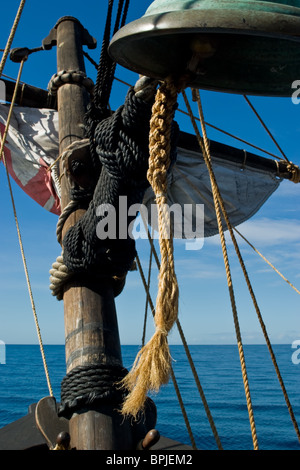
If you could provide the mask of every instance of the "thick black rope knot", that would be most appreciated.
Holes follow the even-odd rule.
[[[149,152],[148,148],[149,142],[150,123],[152,103],[147,103],[136,97],[133,88],[128,93],[124,104],[111,116],[98,123],[94,132],[93,143],[97,153],[100,165],[100,175],[91,200],[87,210],[83,216],[66,234],[63,241],[63,255],[64,263],[71,272],[78,273],[82,272],[97,273],[101,272],[104,277],[123,276],[131,267],[136,255],[135,242],[128,232],[128,226],[137,216],[126,217],[127,224],[125,228],[126,236],[119,237],[119,196],[126,196],[128,209],[132,204],[141,204],[146,190],[149,185],[147,178]],[[103,208],[114,208],[116,225],[115,236],[108,233],[100,236],[96,226],[102,222],[108,221],[108,212]],[[172,143],[171,160],[175,160],[178,129],[175,122]],[[124,235],[124,226],[121,231]]]
[[[122,107],[118,109],[112,117],[103,121],[96,129],[95,134],[95,138],[97,153],[102,164],[106,169],[110,176],[120,179],[128,184],[134,184],[143,188],[148,186],[146,175],[148,167],[148,159],[149,153],[148,149],[150,128],[149,123],[151,115],[151,105],[135,97],[134,90],[130,90]]]
[[[59,410],[59,415],[69,418],[76,410],[84,408],[94,409],[101,404],[113,403],[114,405],[121,404],[124,399],[125,394],[124,390],[121,390],[120,383],[128,372],[127,370],[120,366],[112,366],[97,364],[88,364],[85,366],[79,366],[70,371],[64,378],[61,384],[61,404]]]

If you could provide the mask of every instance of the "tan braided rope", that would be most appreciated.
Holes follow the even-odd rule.
[[[177,397],[181,410],[185,423],[192,445],[193,449],[195,450],[197,449],[194,436],[191,427],[183,401],[179,388],[172,366],[171,367],[171,377]],[[149,291],[149,287],[146,281],[145,275],[138,255],[137,254],[136,259],[137,265],[140,275],[147,297],[153,316],[155,316],[155,307],[151,296]]]
[[[219,190],[212,167],[210,153],[209,144],[206,133],[202,108],[200,100],[199,91],[195,90],[197,97],[199,112],[203,135],[203,140],[200,134],[197,126],[195,120],[191,119],[197,137],[202,150],[203,156],[209,172],[218,225],[225,267],[230,299],[232,308],[234,324],[235,328],[240,361],[248,412],[251,431],[254,450],[258,450],[258,442],[251,398],[244,353],[238,317],[233,286],[229,262],[221,216],[221,206],[224,217],[225,217],[226,211]],[[192,113],[185,91],[182,92],[188,110],[192,118]]]
[[[159,240],[161,255],[161,264],[158,281],[158,289],[155,312],[155,331],[152,337],[144,347],[139,351],[132,368],[125,378],[123,384],[129,393],[122,407],[122,414],[135,416],[143,408],[148,390],[158,391],[161,386],[169,381],[171,366],[171,357],[168,344],[167,336],[177,318],[178,312],[178,285],[175,272],[173,252],[173,241],[170,232],[170,216],[167,206],[167,173],[170,163],[170,140],[173,115],[178,93],[171,80],[166,80],[157,91],[152,111],[152,116],[150,122],[149,151],[149,167],[147,176],[155,195],[158,210]]]

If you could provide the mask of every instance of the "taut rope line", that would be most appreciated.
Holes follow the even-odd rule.
[[[221,216],[221,206],[224,217],[226,213],[211,164],[211,160],[208,140],[206,134],[204,123],[203,113],[200,100],[199,91],[195,90],[197,95],[197,99],[203,135],[203,140],[201,137],[195,121],[192,118],[192,123],[201,148],[202,150],[204,159],[208,169],[211,181],[212,190],[215,206],[217,219],[221,241],[221,245],[223,254],[227,280],[236,334],[241,366],[246,399],[254,449],[258,451],[258,444],[256,430],[248,380],[242,341],[233,287],[229,262]],[[182,92],[188,111],[192,112],[185,92],[183,90]]]
[[[177,317],[176,323],[180,337],[184,347],[186,355],[190,365],[197,387],[200,396],[203,403],[204,408],[215,439],[219,450],[223,450],[223,449],[216,427],[208,404],[201,384],[188,346],[179,320]],[[148,287],[146,283],[141,264],[137,256],[138,267],[147,296],[149,300],[150,306],[154,315],[155,310],[153,302],[151,297],[149,291]],[[158,269],[160,269],[160,264],[158,256],[154,245],[153,240],[147,226],[146,222],[142,216],[143,222],[148,235],[148,239],[151,247],[151,252],[153,253]]]
[[[16,208],[13,195],[9,174],[7,167],[6,162],[4,151],[4,147],[9,127],[11,117],[14,105],[24,63],[24,60],[21,60],[20,66],[9,111],[6,125],[4,133],[1,139],[0,158],[0,162],[2,158],[5,167],[8,184],[11,198],[14,216],[21,253],[24,269],[26,279],[35,323],[42,357],[46,378],[50,396],[53,396],[53,392],[51,384],[46,360],[43,345],[40,329],[35,306],[28,271],[21,235],[17,214]]]
[[[182,412],[185,423],[192,445],[195,450],[197,449],[195,441],[190,424],[185,408],[175,375],[173,370],[171,366],[171,376],[180,407]],[[147,284],[141,263],[138,254],[136,260],[141,279],[146,293],[147,297],[153,316],[155,316],[155,308],[149,291],[149,287]]]
[[[144,321],[142,338],[141,345],[144,346],[145,344],[146,329],[148,312],[148,308],[150,301],[150,288],[151,276],[152,268],[153,250],[151,245],[150,248],[150,252],[148,268],[148,277],[147,284],[145,284],[146,294],[146,301],[144,317]],[[154,309],[152,309],[152,312],[154,316],[155,314]],[[141,266],[140,268],[139,267],[141,273]]]
[[[244,235],[243,235],[234,227],[235,232],[255,251],[277,274],[295,290],[299,295],[300,293],[300,292],[284,275],[256,248],[251,243],[249,240],[248,241]]]
[[[2,74],[8,54],[9,54],[10,48],[13,41],[16,30],[25,4],[25,0],[21,0],[15,19],[8,39],[1,61],[0,66],[0,76],[1,78]]]
[[[5,158],[4,150],[4,146],[7,135],[12,112],[16,97],[16,94],[20,79],[24,63],[24,59],[20,64],[20,67],[9,112],[6,127],[1,141],[0,160],[3,158],[3,162],[5,167],[11,198],[17,231],[20,247],[24,268],[28,289],[35,321],[39,341],[46,377],[46,378],[50,395],[53,396],[52,386],[51,386],[48,369],[45,357],[39,325],[34,302],[28,271],[24,250],[17,215],[13,194],[8,171]]]
[[[289,162],[288,158],[287,157],[275,139],[271,132],[266,125],[252,104],[249,99],[246,95],[243,95],[244,98],[256,116],[268,134],[280,152],[286,161]]]
[[[265,325],[263,321],[262,316],[255,297],[248,274],[239,249],[236,239],[233,232],[233,227],[231,226],[221,195],[218,189],[218,199],[229,231],[245,278],[258,318],[260,324],[267,344],[274,367],[276,371],[279,382],[282,389],[283,393],[290,415],[293,424],[299,441],[300,441],[300,433],[299,428],[294,415],[293,410],[286,391],[277,363],[269,338],[267,332]],[[200,115],[202,115],[202,121],[204,120],[203,115],[200,99],[199,92],[198,93],[198,104]],[[186,97],[184,97],[188,108],[189,104]],[[202,141],[200,135],[200,146],[202,146]],[[197,130],[197,136],[199,133],[197,128]],[[279,272],[278,273],[285,279]],[[210,168],[211,166],[209,161]]]
[[[230,222],[220,193],[218,189],[218,200],[220,205],[232,240],[244,275],[249,292],[253,302],[254,307],[256,311],[259,322],[261,326],[264,337],[276,372],[287,406],[289,413],[297,435],[299,441],[300,443],[300,432],[286,389],[274,354],[262,316],[253,290],[245,265],[239,249],[238,244],[234,235],[233,229]],[[200,98],[199,92],[200,91],[196,90],[199,110],[201,117],[201,121],[204,121],[202,108]],[[204,125],[203,127],[205,132]]]

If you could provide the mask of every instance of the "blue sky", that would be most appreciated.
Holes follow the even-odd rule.
[[[216,236],[205,240],[201,251],[186,251],[182,242],[175,242],[176,271],[180,289],[179,318],[188,342],[192,344],[234,344],[236,340],[219,238]],[[49,288],[49,269],[60,252],[55,234],[57,217],[45,211],[27,196],[13,183],[14,195],[41,333],[45,344],[64,344],[63,304],[52,297]],[[0,247],[0,339],[6,343],[23,344],[38,343],[23,269],[5,173],[2,164],[0,170]],[[300,206],[300,186],[284,181],[256,215],[238,228],[295,286],[300,288],[299,260],[300,230],[299,212]],[[291,343],[299,338],[299,295],[265,264],[242,240],[240,247],[272,343]],[[98,49],[89,52],[95,61],[99,59],[107,1],[88,1],[84,10],[80,1],[53,1],[45,10],[37,0],[26,2],[12,47],[38,47],[61,16],[70,15],[77,17],[98,42]],[[201,91],[206,121],[278,155],[278,150],[241,96]],[[252,97],[252,102],[291,161],[299,165],[300,104],[293,104],[291,98],[280,99]],[[137,344],[141,342],[145,305],[145,294],[138,273],[129,273],[124,291],[116,300],[121,341],[124,344]],[[264,343],[260,327],[230,241],[228,247],[242,335],[244,343]],[[51,77],[56,71],[56,48],[31,55],[25,64],[22,81],[45,89]],[[12,0],[1,5],[2,23],[0,31],[0,49],[4,47],[20,2]],[[110,105],[114,110],[123,103],[128,88],[115,81]],[[151,2],[132,0],[127,21],[140,17]],[[247,146],[208,128],[208,137],[247,150]],[[138,239],[137,248],[146,273],[149,256],[148,242]],[[116,76],[133,84],[138,76],[117,66]],[[193,132],[188,118],[177,112],[176,117],[183,131]],[[5,75],[16,77],[18,66],[8,61],[4,70]],[[155,302],[157,282],[157,270],[153,269],[152,295]],[[170,335],[170,343],[180,343],[175,326]],[[87,63],[87,74],[95,80],[97,75],[94,67]],[[151,317],[148,322],[148,337],[153,332],[153,322]]]

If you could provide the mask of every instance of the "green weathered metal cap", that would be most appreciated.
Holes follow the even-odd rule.
[[[188,86],[204,89],[241,94],[273,96],[292,96],[292,82],[300,78],[300,1],[278,2],[250,0],[246,1],[220,0],[156,0],[149,7],[144,16],[120,29],[113,37],[109,47],[109,53],[121,65],[140,74],[162,80],[171,74],[176,78],[188,73]]]

